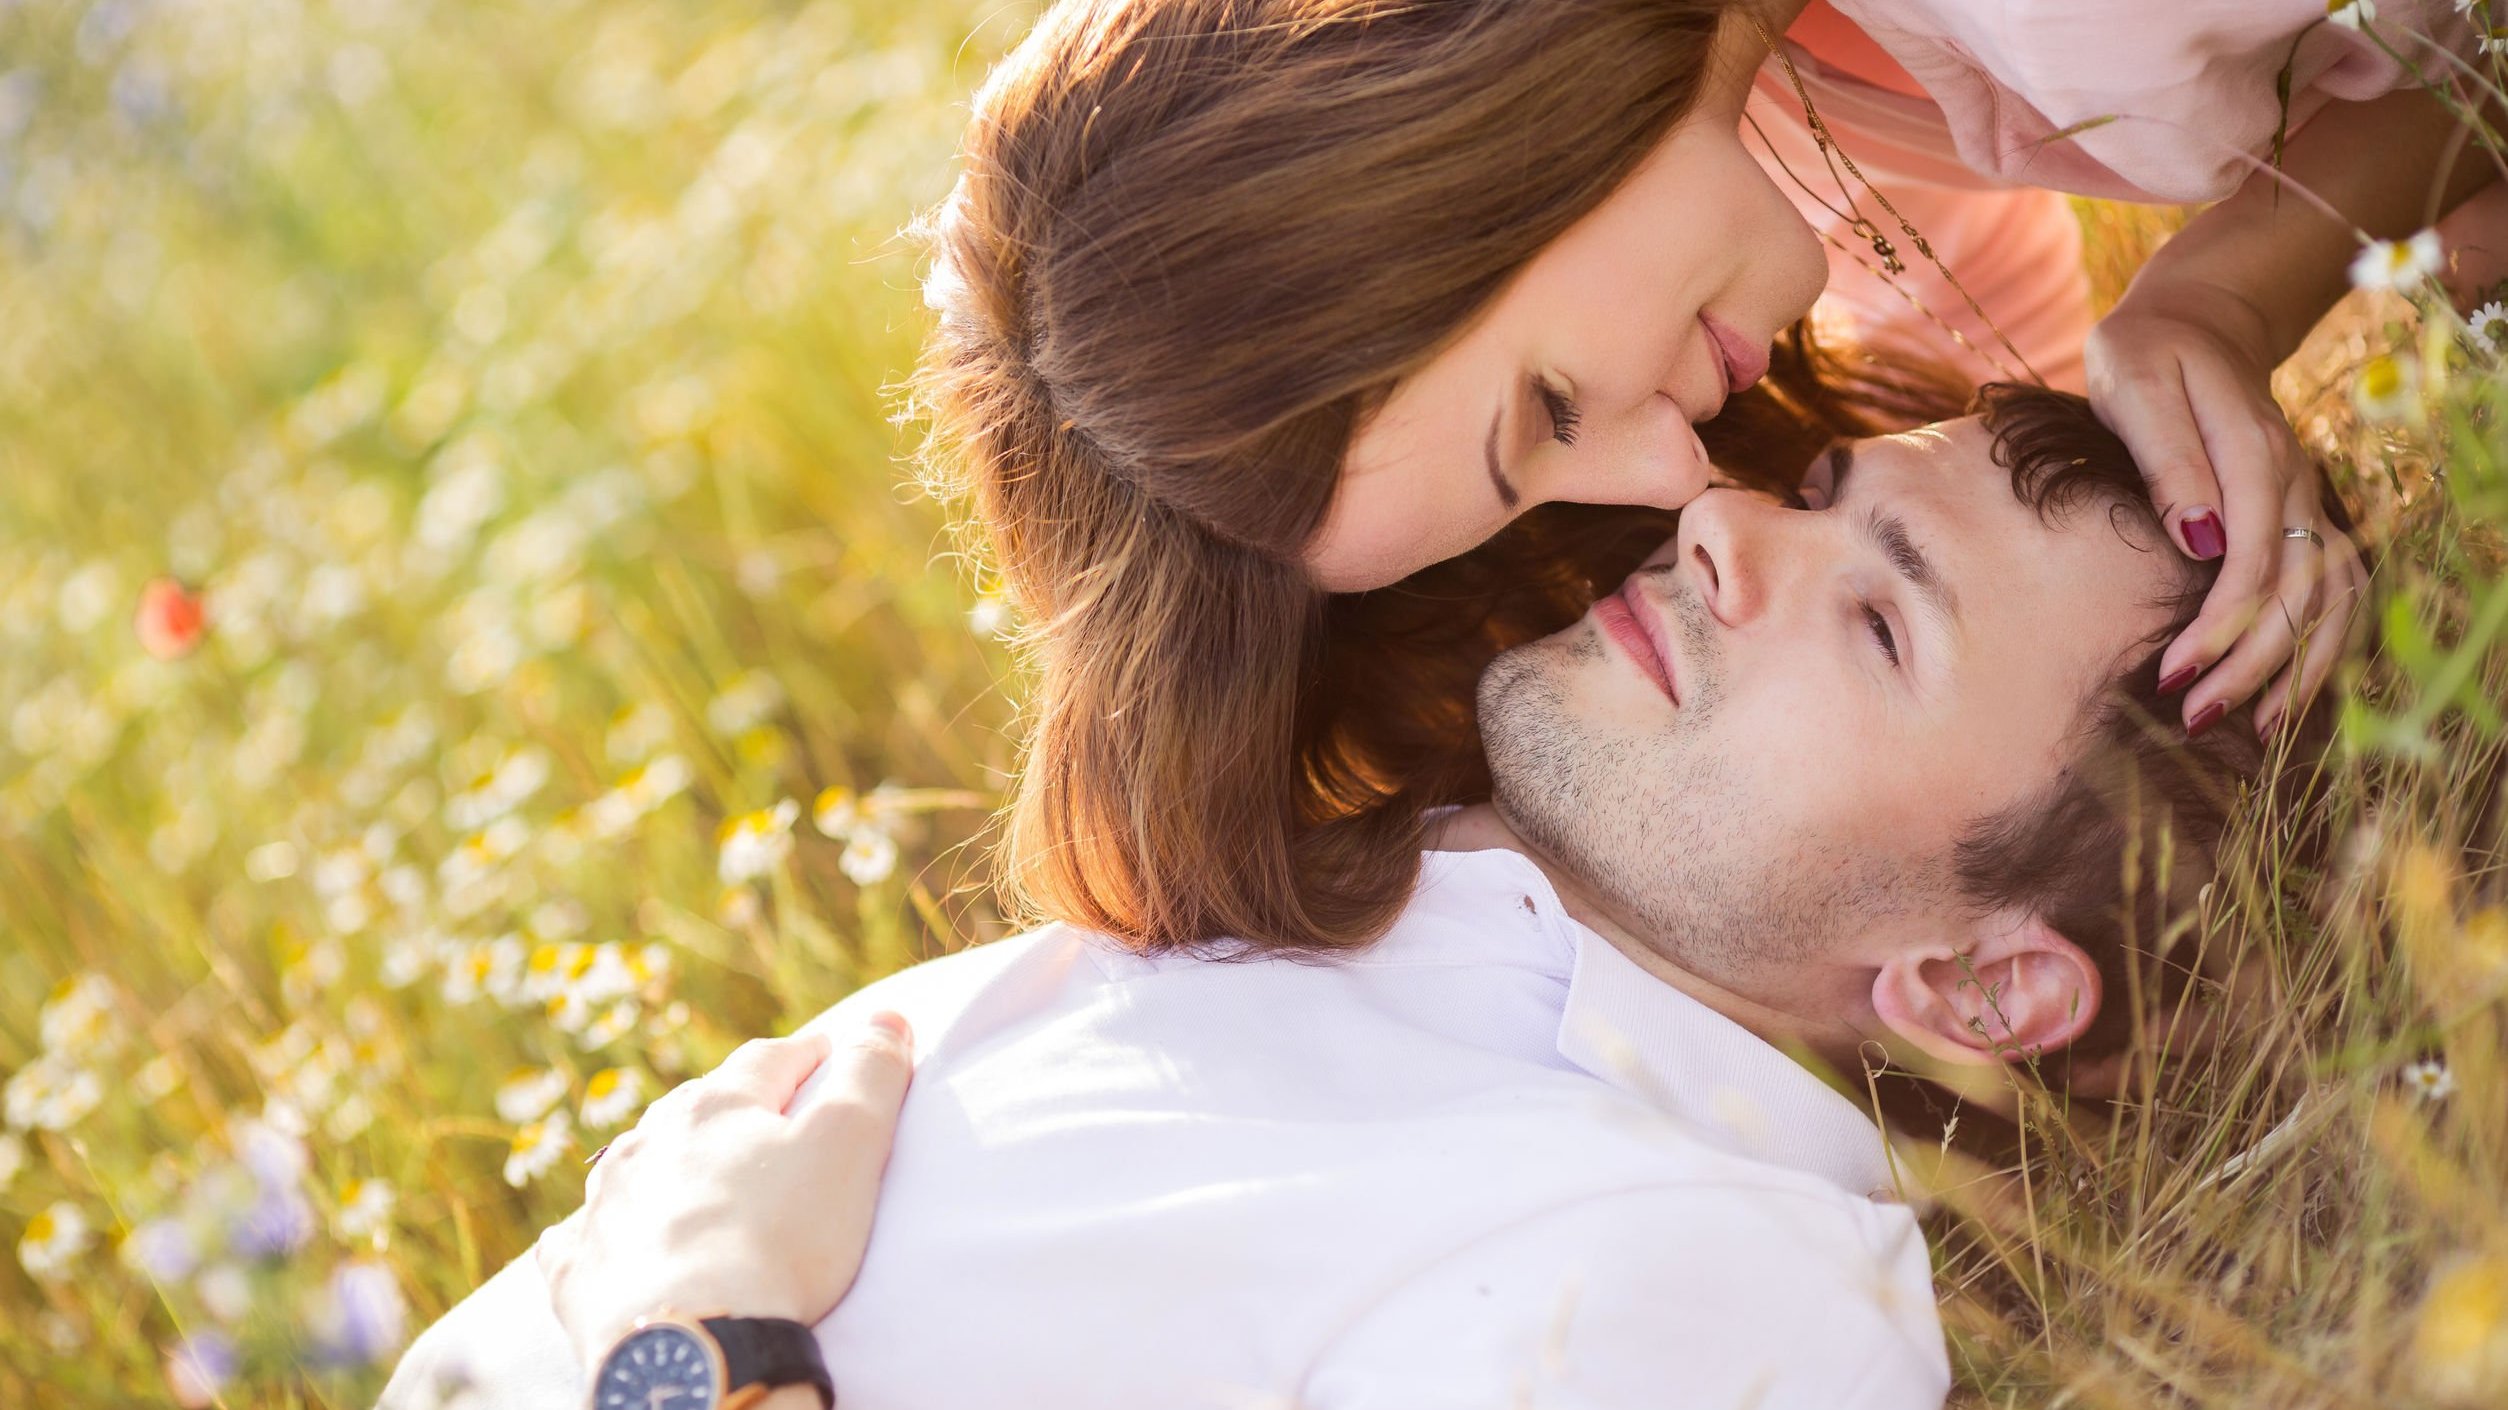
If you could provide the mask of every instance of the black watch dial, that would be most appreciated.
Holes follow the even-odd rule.
[[[601,1365],[592,1398],[594,1410],[716,1410],[721,1394],[714,1347],[696,1333],[678,1325],[658,1324],[636,1330],[618,1343]]]

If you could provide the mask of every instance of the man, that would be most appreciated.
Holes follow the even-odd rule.
[[[1494,801],[1444,818],[1409,909],[1382,942],[1333,962],[1140,956],[1060,926],[918,967],[849,998],[821,1022],[899,1009],[923,1047],[861,1277],[818,1335],[848,1408],[1298,1406],[1318,1410],[1525,1406],[1928,1407],[1949,1384],[1924,1247],[1865,1111],[1786,1054],[1798,1050],[1851,1073],[1867,1044],[1958,1065],[2034,1059],[2097,1033],[2128,920],[2165,900],[2124,890],[2123,849],[2167,819],[2184,879],[2223,830],[2222,782],[2259,758],[2246,728],[2182,742],[2157,704],[2157,649],[2197,608],[2207,572],[2169,552],[2131,462],[2076,398],[1999,388],[1984,417],[1839,447],[1813,471],[1810,511],[1716,490],[1687,509],[1676,538],[1575,627],[1500,658],[1480,690]],[[502,1404],[568,1404],[581,1376],[526,1259],[430,1332],[412,1362],[470,1361]]]

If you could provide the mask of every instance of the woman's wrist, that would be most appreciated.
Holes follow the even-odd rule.
[[[2149,318],[2199,326],[2212,338],[2246,357],[2267,373],[2295,350],[2297,339],[2284,324],[2295,320],[2278,318],[2237,286],[2197,276],[2163,270],[2152,276],[2146,269],[2146,277],[2137,279],[2108,316],[2128,319]],[[2309,323],[2301,322],[2302,334]]]
[[[2218,206],[2160,248],[2133,281],[2116,308],[2202,323],[2223,341],[2249,354],[2268,370],[2287,358],[2341,294],[2350,251],[2347,235],[2328,239],[2324,231],[2285,229],[2276,240],[2270,231],[2227,219],[2207,228],[2204,223],[2222,210]]]

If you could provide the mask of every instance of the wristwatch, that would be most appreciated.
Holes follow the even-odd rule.
[[[786,1319],[721,1316],[698,1318],[665,1315],[643,1318],[604,1355],[591,1381],[588,1410],[745,1410],[782,1386],[809,1385],[817,1391],[823,1410],[834,1410],[834,1388],[816,1341],[807,1325]]]

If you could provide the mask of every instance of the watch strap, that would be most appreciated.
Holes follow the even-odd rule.
[[[702,1319],[701,1324],[721,1349],[726,1372],[726,1394],[754,1385],[772,1388],[805,1384],[817,1390],[824,1410],[834,1410],[834,1386],[811,1328],[799,1322],[780,1318],[724,1317]]]

